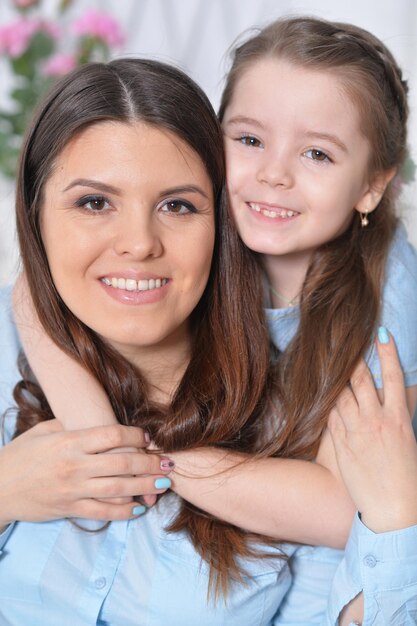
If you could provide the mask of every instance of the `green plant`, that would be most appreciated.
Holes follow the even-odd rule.
[[[9,67],[12,79],[8,99],[7,108],[0,109],[0,172],[9,177],[14,177],[22,138],[33,110],[42,95],[56,78],[70,71],[80,64],[93,60],[107,60],[113,48],[120,46],[123,42],[123,36],[116,20],[111,16],[102,12],[89,10],[70,23],[67,14],[69,8],[73,9],[74,0],[62,0],[57,4],[56,13],[53,19],[42,18],[42,0],[13,0],[12,4],[17,13],[16,19],[5,25],[0,27],[0,55],[4,57]]]

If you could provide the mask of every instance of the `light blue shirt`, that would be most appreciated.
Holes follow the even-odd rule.
[[[376,535],[363,526],[359,519],[355,520],[344,558],[342,552],[323,548],[298,547],[288,544],[281,547],[290,558],[289,564],[276,558],[244,562],[248,575],[244,584],[234,583],[226,601],[207,598],[208,584],[207,569],[185,534],[168,533],[164,530],[175,512],[179,499],[170,493],[138,520],[111,523],[103,532],[90,533],[80,530],[69,519],[40,523],[15,522],[0,535],[0,626],[183,626],[336,626],[339,613],[347,602],[363,589],[368,610],[365,624],[376,626],[416,624],[414,618],[417,605],[417,526],[401,531]],[[0,294],[0,414],[13,405],[12,388],[19,378],[15,364],[19,345],[11,313],[10,290],[2,290]],[[14,417],[11,413],[6,419],[6,442],[13,430]],[[82,520],[84,527],[95,528],[99,523]],[[406,615],[400,622],[394,621],[397,614]],[[271,551],[271,557],[280,553],[278,548]]]
[[[402,366],[406,386],[412,386],[417,384],[417,252],[408,241],[405,229],[401,223],[396,231],[392,242],[387,260],[381,310],[381,317],[378,325],[386,327],[394,337]],[[299,323],[299,306],[289,308],[279,309],[266,309],[266,314],[271,337],[275,345],[282,351],[286,349],[296,333]],[[368,352],[366,358],[377,388],[382,387],[380,366],[376,348],[374,342]]]

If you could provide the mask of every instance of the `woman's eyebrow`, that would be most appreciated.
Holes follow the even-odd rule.
[[[90,187],[108,193],[115,195],[121,195],[122,191],[118,188],[103,182],[91,179],[80,179],[82,178],[73,180],[63,191],[65,192],[77,186]],[[209,197],[203,189],[196,185],[191,184],[189,185],[182,185],[165,189],[160,192],[160,197],[181,193],[197,193],[209,200]]]
[[[89,179],[85,179],[79,178],[71,182],[63,191],[64,193],[74,187],[78,186],[91,187],[109,193],[116,195],[121,195],[121,190],[113,186],[97,180]]]
[[[191,185],[187,185],[169,188],[165,189],[161,191],[160,196],[165,196],[186,193],[197,193],[207,199],[211,199],[209,197],[203,189],[197,185]]]

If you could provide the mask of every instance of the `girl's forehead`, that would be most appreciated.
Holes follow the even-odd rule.
[[[277,120],[287,112],[299,113],[307,118],[316,117],[326,118],[327,114],[334,110],[353,121],[357,120],[359,116],[358,106],[351,94],[351,86],[344,73],[340,75],[333,69],[320,68],[305,66],[277,57],[268,56],[252,62],[243,68],[237,77],[231,97],[228,109],[247,111],[253,109],[265,114],[269,111]]]

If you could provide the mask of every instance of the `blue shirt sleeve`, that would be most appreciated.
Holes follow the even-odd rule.
[[[337,626],[341,610],[362,591],[364,595],[365,614],[362,622],[362,626],[415,626],[417,615],[417,525],[402,530],[378,534],[371,531],[356,516],[343,558],[343,552],[326,548],[311,548],[303,547],[296,551],[290,564],[293,576],[293,583],[285,598],[275,619],[274,626]]]
[[[15,522],[14,522],[10,524],[1,532],[0,533],[0,562],[3,553],[3,549],[7,542],[15,526]]]
[[[394,337],[402,366],[406,386],[412,386],[417,384],[417,252],[408,241],[404,226],[400,224],[397,229],[388,256],[385,277],[381,315],[379,325],[385,326]],[[373,344],[367,354],[367,362],[378,388],[382,387],[381,373],[379,361],[375,344]]]

